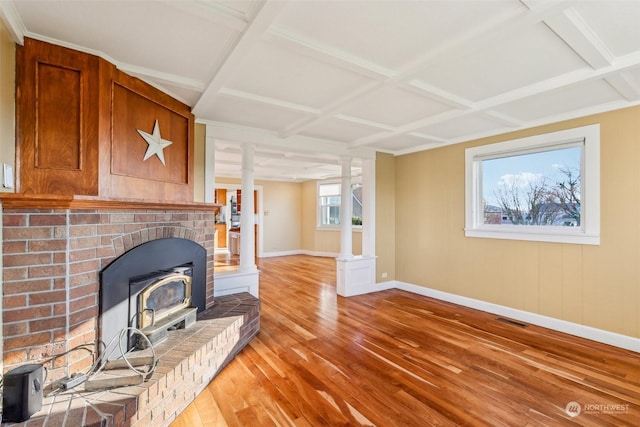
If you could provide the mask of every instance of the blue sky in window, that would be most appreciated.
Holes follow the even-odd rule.
[[[570,169],[576,172],[580,171],[582,147],[572,147],[560,149],[482,161],[482,173],[483,197],[488,205],[499,206],[495,192],[505,184],[509,186],[513,184],[525,191],[529,188],[530,183],[538,181],[545,177],[549,180],[555,180],[559,173],[560,169]]]

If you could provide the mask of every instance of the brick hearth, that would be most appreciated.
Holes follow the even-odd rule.
[[[154,347],[159,363],[151,378],[140,385],[116,388],[106,391],[86,392],[82,384],[72,391],[46,396],[41,411],[35,414],[27,421],[16,425],[28,427],[47,425],[76,427],[83,426],[167,426],[182,412],[236,354],[258,333],[260,326],[259,320],[260,302],[248,293],[217,297],[214,306],[200,314],[195,325],[187,329],[169,332],[168,339]],[[147,350],[138,353],[147,355]],[[126,370],[120,374],[127,374]]]

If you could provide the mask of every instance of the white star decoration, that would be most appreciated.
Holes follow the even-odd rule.
[[[148,148],[143,159],[145,161],[154,154],[158,156],[162,164],[166,166],[163,151],[163,149],[172,144],[172,141],[166,140],[161,138],[159,125],[156,119],[154,126],[152,135],[137,128],[138,133],[144,138],[148,145]]]

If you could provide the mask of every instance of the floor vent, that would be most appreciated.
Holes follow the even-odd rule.
[[[513,320],[507,318],[499,317],[495,320],[513,325],[519,327],[523,328],[528,326],[527,324],[523,323]]]

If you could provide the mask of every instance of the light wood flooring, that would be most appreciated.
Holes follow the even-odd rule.
[[[335,259],[302,256],[260,259],[261,332],[210,384],[171,426],[176,427],[227,426],[432,426],[554,426],[559,425],[608,426],[640,426],[640,354],[551,331],[535,326],[513,324],[496,316],[397,290],[347,298],[336,297]]]

